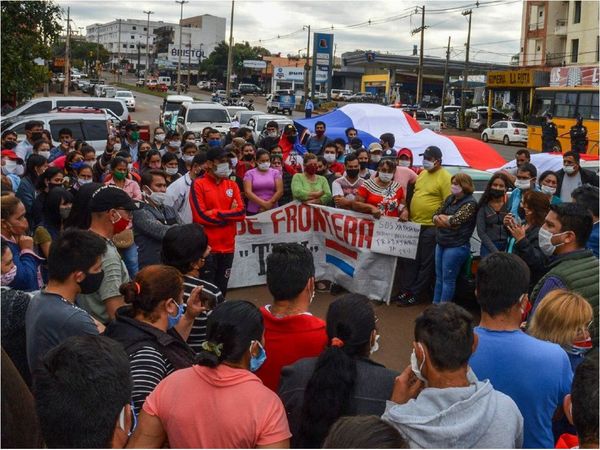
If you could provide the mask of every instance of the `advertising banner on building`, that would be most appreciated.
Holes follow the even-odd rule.
[[[333,63],[333,41],[334,35],[325,33],[314,33],[313,48],[313,56],[312,83],[313,87],[317,83],[316,76],[316,72],[321,71],[327,73],[326,86],[326,91],[328,95],[328,100],[330,97],[331,83]],[[313,89],[313,95],[315,93]]]
[[[187,45],[189,44],[182,44],[181,54],[181,58],[182,64],[188,64],[189,61],[192,64],[198,64],[201,62],[201,58],[204,56],[204,52],[200,46],[196,47],[192,47],[191,50]],[[180,52],[179,45],[175,44],[169,44],[167,56],[169,61],[174,62],[179,62],[179,54]]]
[[[288,67],[275,67],[273,73],[274,79],[281,81],[285,81],[304,82],[304,68]],[[325,72],[317,71],[317,83],[322,83],[327,81],[327,73]]]
[[[312,251],[317,280],[330,280],[355,293],[361,293],[372,299],[389,300],[396,267],[396,257],[390,255],[400,255],[414,259],[420,226],[412,223],[403,223],[399,227],[397,219],[385,218],[375,220],[372,216],[340,209],[293,202],[273,210],[250,217],[238,224],[238,232],[234,260],[228,288],[236,288],[266,284],[266,259],[276,244],[298,242]],[[280,270],[295,270],[292,266]]]
[[[258,69],[265,69],[267,65],[266,61],[258,60],[244,60],[243,63],[243,67],[247,68]]]
[[[552,68],[550,76],[550,86],[562,87],[575,86],[599,86],[600,70],[598,66],[573,66],[569,67],[558,67]]]

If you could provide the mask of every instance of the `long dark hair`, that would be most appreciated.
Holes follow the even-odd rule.
[[[29,178],[32,182],[35,187],[39,177],[35,169],[42,166],[48,162],[44,156],[37,154],[32,154],[27,160],[25,167],[26,168],[24,176]]]
[[[489,180],[484,192],[481,197],[479,201],[479,207],[485,206],[491,199],[490,191],[492,185],[496,179],[501,179],[505,183],[505,187],[507,191],[512,185],[512,184],[506,175],[500,172],[495,172]]]
[[[81,186],[74,197],[71,213],[64,223],[65,228],[72,227],[85,230],[89,228],[91,224],[91,213],[89,209],[89,203],[94,192],[103,185],[99,183],[92,182]]]
[[[43,210],[43,221],[46,226],[50,226],[60,230],[61,224],[64,222],[60,214],[60,206],[63,200],[66,203],[73,203],[74,197],[69,191],[61,187],[57,187],[48,192],[44,199]]]
[[[374,311],[366,296],[357,294],[348,294],[338,298],[329,306],[326,326],[329,344],[320,355],[316,363],[315,369],[306,387],[299,428],[298,445],[305,448],[320,448],[330,428],[340,416],[354,414],[350,411],[351,399],[356,377],[356,358],[368,355],[372,332],[376,328]]]

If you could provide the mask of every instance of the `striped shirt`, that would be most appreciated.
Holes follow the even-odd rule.
[[[198,286],[203,286],[203,295],[213,297],[215,305],[222,303],[224,298],[220,290],[215,285],[200,279],[188,275],[184,275],[184,301],[187,302],[193,289]],[[206,339],[206,326],[210,310],[209,312],[199,314],[194,321],[190,334],[187,340],[187,344],[193,349],[196,354],[201,351],[201,345]]]
[[[175,369],[164,355],[154,348],[150,346],[145,346],[129,356],[133,384],[132,397],[134,413],[137,415],[141,409],[146,398],[167,375],[171,374]]]

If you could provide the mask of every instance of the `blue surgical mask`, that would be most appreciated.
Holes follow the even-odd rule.
[[[263,347],[260,343],[259,341],[252,341],[251,345],[255,342],[257,343],[260,349],[259,355],[255,356],[251,356],[250,365],[250,369],[253,373],[259,370],[266,360],[267,357],[266,352]]]
[[[168,315],[168,329],[170,329],[176,326],[179,322],[185,311],[186,304],[184,303],[180,303],[182,304],[178,304],[178,311],[176,315],[174,316]]]
[[[219,140],[209,140],[208,142],[208,146],[211,147],[220,147],[221,145],[221,141]]]

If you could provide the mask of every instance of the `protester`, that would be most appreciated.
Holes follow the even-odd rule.
[[[82,186],[89,183],[93,182],[93,172],[92,167],[84,163],[82,163],[76,170],[76,179],[75,183],[71,187],[70,191],[74,196]]]
[[[508,238],[508,234],[503,222],[505,217],[508,212],[506,204],[506,196],[510,183],[507,177],[504,173],[495,173],[490,179],[479,201],[477,216],[477,234],[481,242],[480,253],[482,258],[491,253],[499,251],[505,251]]]
[[[73,200],[73,196],[70,192],[63,188],[55,188],[49,192],[45,199],[42,216],[42,222],[35,228],[33,236],[35,245],[38,246],[40,257],[48,258],[51,244],[65,228],[65,221],[68,217],[71,211]]]
[[[162,152],[163,157],[166,154],[171,153],[179,157],[180,153],[180,150],[182,142],[182,138],[180,134],[177,130],[172,130],[167,133],[166,138],[165,146]]]
[[[109,166],[113,158],[120,150],[121,145],[116,136],[108,135],[107,141],[105,149],[101,156],[97,158],[96,162],[93,167],[94,175],[94,180],[98,182],[103,182],[105,177],[105,172],[109,170]]]
[[[111,179],[105,183],[108,185],[115,185],[123,190],[134,200],[141,201],[142,197],[139,184],[137,182],[130,178],[130,171],[128,165],[127,159],[121,156],[115,156],[110,163]]]
[[[21,181],[21,177],[25,171],[24,161],[11,150],[2,150],[2,176],[8,178],[11,184],[11,188],[13,192],[17,192]]]
[[[377,319],[367,297],[356,294],[348,294],[335,300],[328,308],[326,327],[328,344],[318,357],[306,358],[282,369],[279,395],[285,405],[293,438],[293,447],[306,448],[321,448],[330,427],[342,416],[357,415],[380,415],[384,412],[386,400],[390,398],[397,373],[369,359],[370,354],[377,351],[379,337],[376,324]]]
[[[438,147],[429,146],[422,155],[424,171],[419,174],[415,184],[414,193],[410,205],[410,220],[421,225],[416,256],[414,260],[402,259],[398,260],[398,277],[401,291],[398,300],[400,306],[411,306],[417,304],[419,295],[430,287],[432,278],[435,272],[435,261],[436,229],[432,219],[434,214],[451,193],[451,174],[442,167],[442,152]]]
[[[511,193],[507,205],[509,212],[514,217],[522,221],[525,219],[523,212],[520,208],[521,206],[521,200],[525,192],[531,190],[537,190],[536,185],[537,170],[535,166],[529,163],[525,163],[518,167],[516,178],[514,185],[515,189]]]
[[[228,179],[231,169],[226,152],[221,147],[212,147],[207,153],[207,172],[204,177],[198,178],[194,181],[190,194],[190,202],[194,222],[203,225],[211,248],[210,258],[206,262],[206,268],[211,277],[207,281],[217,286],[225,297],[234,255],[237,222],[244,220],[245,216],[245,206],[239,189],[236,183]]]
[[[345,159],[345,171],[343,176],[335,180],[332,184],[332,195],[334,203],[337,208],[347,209],[351,210],[359,189],[363,185],[364,181],[359,175],[360,166],[356,154],[348,154]]]
[[[132,398],[134,414],[138,415],[146,398],[155,388],[161,380],[174,371],[191,366],[194,361],[194,353],[184,340],[189,336],[194,319],[203,311],[200,298],[201,288],[196,288],[192,293],[185,309],[183,298],[183,280],[181,275],[175,268],[162,265],[150,265],[139,271],[134,280],[121,285],[120,290],[126,304],[116,311],[116,318],[108,325],[104,334],[122,344],[130,360],[133,385]]]
[[[580,166],[580,156],[578,152],[574,151],[563,153],[563,168],[557,172],[558,183],[557,186],[557,193],[563,202],[568,202],[572,201],[571,194],[577,188],[585,184],[589,184],[598,187],[599,185],[599,176],[594,172],[590,170],[584,169]]]
[[[31,120],[25,123],[24,128],[26,138],[20,142],[14,149],[17,156],[25,162],[32,153],[33,147],[33,143],[39,140],[43,137],[42,133],[44,124],[40,121]]]
[[[408,168],[412,171],[417,175],[421,173],[422,169],[414,166],[413,163],[413,154],[411,150],[407,148],[402,148],[397,152],[398,167],[403,167]],[[410,181],[409,184],[413,184]],[[415,180],[416,183],[416,177]]]
[[[271,153],[271,167],[276,170],[281,174],[282,180],[283,190],[282,195],[279,200],[279,204],[282,205],[289,203],[293,201],[293,197],[291,185],[292,183],[293,177],[284,166],[281,153]],[[274,150],[279,148],[280,147],[275,147]]]
[[[541,174],[538,178],[539,187],[541,192],[548,196],[551,204],[561,203],[561,200],[559,196],[555,195],[558,182],[557,174],[551,170],[547,170]]]
[[[7,145],[10,144],[14,144],[15,147],[18,143],[18,136],[16,132],[11,130],[7,130],[1,133],[1,148],[3,149],[8,148]]]
[[[106,250],[106,244],[102,238],[88,231],[80,230],[69,230],[64,232],[52,243],[48,257],[48,285],[30,301],[26,315],[27,352],[29,367],[35,379],[35,370],[40,367],[44,355],[51,349],[69,337],[89,334],[96,335],[104,328],[99,329],[91,316],[75,304],[78,295],[91,293],[97,291],[105,276],[102,267],[101,259]]]
[[[361,147],[356,150],[356,155],[358,159],[360,168],[359,177],[366,180],[371,178],[375,176],[376,172],[368,168],[369,160],[369,154],[367,150]]]
[[[258,147],[271,151],[272,148],[278,144],[280,138],[279,127],[278,122],[273,120],[266,123],[266,136],[262,136],[259,140]]]
[[[133,229],[135,241],[138,251],[138,262],[140,268],[160,263],[160,251],[165,233],[173,226],[182,223],[180,218],[172,207],[165,205],[166,193],[166,181],[164,172],[156,170],[147,170],[142,177],[141,188],[144,201],[140,203],[140,208],[133,212]]]
[[[202,286],[202,298],[206,311],[201,312],[195,319],[191,330],[186,342],[196,354],[200,353],[202,344],[206,339],[206,323],[211,310],[217,305],[224,301],[223,295],[217,286],[200,278],[202,269],[210,253],[207,237],[202,226],[197,223],[171,227],[165,235],[162,242],[161,260],[163,264],[174,267],[179,270],[183,277],[184,301],[187,303],[194,288]]]
[[[323,155],[322,155],[326,162],[327,167],[330,172],[336,175],[336,178],[340,176],[344,173],[345,168],[343,163],[337,162],[337,150],[335,142],[331,141],[324,145]]]
[[[50,145],[45,139],[40,139],[33,144],[32,151],[32,155],[36,154],[42,156],[47,159],[50,163],[51,161],[49,158],[51,157]],[[66,156],[66,152],[64,156]],[[70,151],[70,146],[69,149]]]
[[[396,167],[395,161],[386,159],[379,162],[377,175],[364,181],[357,191],[355,199],[352,206],[355,211],[363,212],[372,215],[377,219],[381,217],[397,217],[404,221],[408,221],[409,213],[405,204],[405,193],[399,184],[393,180]]]
[[[317,156],[311,153],[307,153],[304,158],[304,172],[295,174],[292,180],[292,191],[294,199],[309,204],[316,204],[327,205],[331,200],[331,191],[326,178],[316,174],[317,170]]]
[[[35,378],[34,391],[37,415],[47,448],[125,448],[133,423],[130,403],[132,386],[127,356],[119,345],[110,339],[98,336],[76,336],[67,339],[47,354]]]
[[[91,213],[89,210],[89,203],[94,192],[104,185],[98,183],[92,182],[81,186],[74,198],[71,210],[69,217],[65,220],[64,224],[66,228],[73,227],[85,230],[89,229],[91,222]]]
[[[380,162],[382,158],[383,150],[382,146],[377,142],[372,142],[368,147],[369,157],[369,161],[368,168],[376,171]]]
[[[61,128],[58,133],[58,137],[59,145],[50,150],[50,154],[46,157],[50,163],[55,160],[61,156],[66,156],[71,150],[71,143],[73,139],[73,133],[71,129],[67,128]],[[34,145],[34,151],[35,149],[35,143]]]
[[[473,182],[470,176],[464,173],[458,173],[451,178],[451,194],[433,216],[433,222],[436,228],[435,269],[436,276],[433,303],[453,301],[458,276],[471,251],[470,242],[476,223],[477,203],[473,196],[474,188]]]
[[[154,129],[152,145],[152,150],[156,150],[160,152],[160,151],[164,150],[166,134],[163,127],[157,127]]]
[[[327,180],[328,185],[331,191],[333,181],[337,179],[339,175],[332,172],[329,168],[327,162],[323,156],[317,156],[317,170],[316,174],[323,177]],[[330,207],[330,204],[326,205]]]
[[[80,294],[77,299],[77,304],[105,325],[115,317],[116,310],[124,304],[123,297],[119,290],[120,286],[130,280],[127,269],[112,239],[117,234],[130,227],[132,211],[138,208],[126,192],[115,186],[105,185],[94,191],[88,204],[88,208],[91,213],[91,221],[89,229],[105,240],[107,245],[106,253],[102,257],[102,268],[104,275],[99,288],[94,291]]]
[[[568,357],[558,345],[537,339],[522,332],[520,328],[528,304],[529,270],[526,264],[516,255],[498,252],[489,255],[480,262],[477,273],[476,288],[477,299],[481,309],[481,322],[475,329],[478,338],[478,345],[471,358],[469,364],[479,379],[489,379],[495,389],[511,397],[519,408],[524,420],[523,448],[553,448],[552,420],[554,413],[571,387],[572,373]]]
[[[192,223],[193,218],[189,200],[190,190],[194,180],[199,177],[204,175],[206,166],[206,152],[202,151],[197,154],[193,157],[190,169],[186,174],[171,184],[167,189],[164,204],[173,208],[181,220],[181,223],[186,224]]]
[[[194,156],[198,153],[198,149],[195,143],[187,141],[182,148],[182,155],[178,162],[179,166],[178,173],[182,176],[189,172]]]
[[[384,151],[389,149],[393,149],[395,144],[395,137],[393,133],[383,133],[380,137],[380,143]]]
[[[261,311],[265,324],[265,350],[269,356],[266,362],[256,374],[268,388],[277,392],[282,368],[292,364],[302,358],[315,357],[321,353],[328,341],[325,329],[325,322],[319,318],[312,316],[308,311],[315,294],[315,271],[313,258],[310,250],[300,244],[291,243],[276,245],[267,258],[266,276],[267,286],[273,298],[273,303],[262,307]],[[282,270],[283,267],[294,267],[294,270]]]
[[[271,168],[270,155],[267,150],[262,149],[257,152],[256,157],[257,167],[246,172],[244,176],[244,190],[247,200],[248,198],[247,215],[253,215],[278,207],[278,201],[283,194],[283,183],[281,174],[278,170]]]
[[[268,389],[251,372],[261,366],[267,356],[263,347],[263,319],[255,305],[244,301],[223,302],[209,316],[207,340],[194,366],[174,373],[162,381],[148,397],[139,418],[139,423],[129,443],[130,448],[160,448],[168,442],[170,448],[287,448],[291,437],[284,408],[276,394]]]
[[[23,291],[34,291],[39,289],[42,283],[41,277],[39,269],[41,260],[33,250],[34,244],[33,239],[27,235],[29,229],[29,225],[25,213],[25,207],[16,196],[5,196],[0,197],[1,231],[1,235],[2,241],[6,242],[12,253],[16,273],[8,284],[11,288]]]
[[[331,449],[345,448],[350,449],[360,448],[369,449],[388,449],[409,448],[408,444],[401,434],[392,426],[378,417],[372,416],[353,416],[340,418],[331,428],[325,440],[322,448]]]
[[[181,176],[178,171],[179,171],[179,160],[178,156],[174,153],[167,152],[162,156],[161,161],[161,166],[166,175],[167,186],[169,186],[180,178]]]
[[[508,177],[511,184],[515,184],[517,178],[516,177],[518,171],[520,167],[531,163],[531,156],[529,150],[525,149],[518,149],[515,154],[515,160],[516,166],[512,168],[508,169],[501,170],[501,172]]]
[[[125,126],[125,137],[121,141],[121,149],[128,152],[132,158],[132,162],[135,163],[140,159],[139,148],[140,142],[139,137],[140,139],[139,127],[136,123],[130,122]]]
[[[572,196],[574,202],[583,206],[591,212],[593,220],[593,226],[592,231],[586,245],[586,248],[592,250],[597,259],[600,255],[600,244],[599,240],[600,230],[599,205],[599,191],[598,187],[588,185],[584,185],[574,190]]]
[[[162,158],[159,150],[152,149],[146,153],[145,158],[143,159],[140,172],[143,174],[144,171],[150,169],[160,170],[162,167],[162,161],[161,163]]]
[[[540,302],[531,320],[528,324],[528,334],[542,340],[553,342],[560,345],[568,354],[573,371],[582,361],[586,354],[592,347],[592,341],[588,327],[592,325],[593,315],[593,310],[590,304],[579,294],[563,289],[558,289],[548,293]]]
[[[31,213],[36,194],[36,186],[38,183],[39,177],[47,170],[48,166],[47,159],[40,155],[31,155],[26,163],[26,169],[15,195],[21,200],[26,209],[28,221],[32,219]]]
[[[592,251],[585,248],[592,229],[592,220],[591,213],[583,206],[570,203],[556,205],[552,205],[543,225],[539,232],[539,244],[543,253],[551,259],[547,267],[547,271],[534,288],[531,297],[534,302],[534,310],[547,293],[555,289],[566,288],[583,296],[594,307],[594,322],[592,330],[592,337],[596,347],[598,343],[598,323],[599,269],[598,259],[593,255]]]

